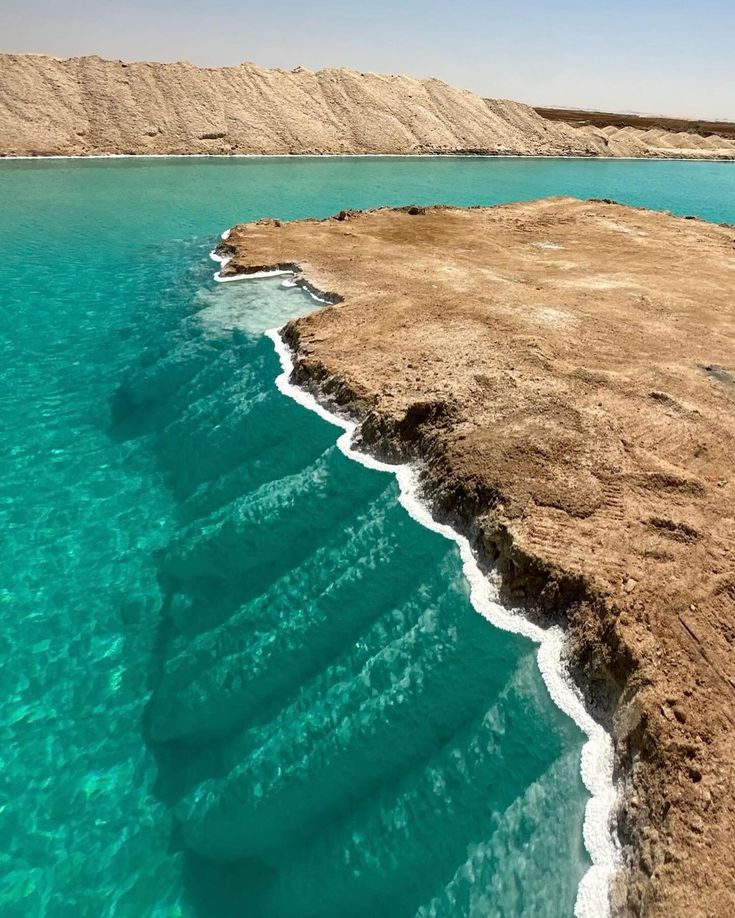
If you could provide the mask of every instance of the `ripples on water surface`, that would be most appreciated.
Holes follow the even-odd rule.
[[[2,441],[0,600],[2,652],[0,913],[4,916],[341,916],[570,915],[578,881],[589,863],[580,836],[586,795],[578,771],[582,734],[551,704],[536,667],[532,644],[493,628],[471,611],[454,546],[412,522],[398,504],[394,479],[349,462],[334,446],[335,430],[276,392],[277,359],[262,331],[314,305],[273,281],[216,286],[206,257],[219,228],[266,214],[286,218],[389,203],[486,203],[558,193],[599,196],[735,222],[735,166],[706,164],[383,159],[306,161],[152,161],[0,163]]]

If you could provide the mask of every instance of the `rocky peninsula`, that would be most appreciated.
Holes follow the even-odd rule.
[[[327,220],[263,221],[235,227],[219,249],[227,276],[274,269],[290,270],[333,303],[287,325],[283,333],[295,356],[294,378],[326,404],[357,419],[362,448],[387,459],[420,463],[426,497],[437,516],[470,536],[483,563],[500,573],[504,599],[533,617],[567,625],[569,668],[597,716],[613,733],[620,798],[616,819],[626,866],[612,894],[617,915],[729,917],[735,910],[734,796],[735,598],[735,481],[732,458],[735,453],[735,228],[602,202],[556,198],[489,208],[412,207],[341,213]]]
[[[1,53],[0,58],[0,156],[131,154],[141,155],[190,154],[466,154],[713,159],[735,159],[735,139],[685,131],[572,125],[543,117],[530,106],[507,100],[488,99],[437,80],[357,72],[343,67],[314,71],[299,67],[291,71],[265,68],[249,63],[223,68],[199,68],[189,63],[126,62],[91,56],[63,59],[45,55]]]

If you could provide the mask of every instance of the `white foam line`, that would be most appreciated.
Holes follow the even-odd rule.
[[[275,381],[280,392],[344,431],[337,441],[338,448],[348,457],[371,469],[395,474],[400,488],[400,501],[411,517],[424,526],[455,542],[459,548],[465,576],[470,586],[470,601],[475,610],[498,628],[520,634],[539,644],[537,658],[540,671],[551,697],[558,707],[573,720],[587,736],[581,759],[581,775],[591,797],[586,806],[583,832],[585,845],[593,863],[580,882],[575,907],[576,918],[607,918],[610,912],[609,897],[612,878],[620,866],[619,847],[612,828],[612,818],[617,796],[613,780],[613,746],[611,737],[588,713],[580,692],[568,675],[563,656],[564,642],[562,629],[558,627],[542,628],[532,623],[516,611],[505,608],[498,602],[496,588],[480,568],[468,539],[447,525],[436,522],[421,497],[417,469],[410,465],[389,465],[353,448],[352,441],[358,425],[327,410],[313,395],[289,382],[294,367],[292,354],[276,328],[265,332],[273,343],[283,369]]]

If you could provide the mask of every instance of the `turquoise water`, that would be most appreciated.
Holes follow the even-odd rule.
[[[495,629],[470,609],[455,546],[412,522],[398,504],[394,478],[353,464],[334,447],[335,429],[278,393],[272,381],[280,368],[264,330],[314,306],[303,294],[272,281],[216,285],[207,255],[222,228],[243,219],[327,214],[343,208],[415,202],[487,203],[559,193],[606,197],[735,223],[735,167],[728,164],[626,163],[573,161],[332,159],[328,160],[181,160],[0,163],[0,363],[2,440],[0,596],[3,704],[0,716],[0,914],[18,916],[360,916],[569,915],[588,859],[581,840],[586,792],[579,777],[580,731],[549,701],[529,641]]]

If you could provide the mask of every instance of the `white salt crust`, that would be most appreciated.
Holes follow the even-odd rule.
[[[246,274],[240,274],[228,276],[223,276],[221,271],[231,259],[232,256],[222,256],[213,250],[210,254],[210,258],[221,265],[220,270],[213,275],[215,281],[222,283],[242,280],[245,279],[260,279],[273,277],[283,275],[293,275],[292,271],[285,269],[278,269],[262,271],[258,271]],[[229,239],[230,230],[226,230],[220,237],[224,240]]]

